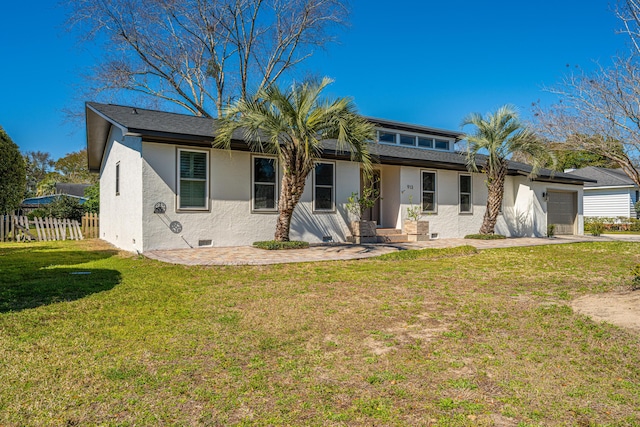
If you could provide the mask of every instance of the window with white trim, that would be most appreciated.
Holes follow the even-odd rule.
[[[433,148],[433,138],[419,137],[418,138],[418,147],[425,148]]]
[[[421,185],[422,189],[422,201],[421,199],[422,212],[432,213],[436,212],[437,207],[436,202],[436,172],[430,171],[422,171],[422,181]]]
[[[317,162],[315,166],[314,175],[314,211],[335,211],[335,164],[328,162]]]
[[[400,134],[399,135],[399,141],[400,145],[411,146],[415,146],[416,144],[416,137],[412,135]]]
[[[386,132],[382,131],[378,131],[378,141],[384,143],[396,144],[396,133]]]
[[[277,161],[275,158],[254,156],[252,161],[253,165],[252,172],[252,208],[254,211],[277,212],[277,199],[278,195],[277,180]]]
[[[471,175],[459,174],[459,213],[472,213],[472,182]]]
[[[178,204],[178,209],[183,210],[208,210],[209,188],[209,167],[208,152],[202,151],[178,149],[178,185],[177,192]]]

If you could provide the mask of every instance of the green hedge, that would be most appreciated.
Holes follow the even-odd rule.
[[[640,219],[621,217],[584,217],[584,231],[590,233],[601,231],[599,232],[616,231],[623,231],[640,232]]]
[[[273,240],[269,241],[258,241],[253,243],[254,247],[267,250],[274,250],[297,249],[304,249],[309,247],[309,243],[302,241],[278,241]]]
[[[491,240],[506,239],[506,236],[498,234],[470,234],[463,237],[466,239],[488,240]]]

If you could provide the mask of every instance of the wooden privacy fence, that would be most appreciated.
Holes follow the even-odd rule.
[[[0,242],[11,241],[17,242],[26,241],[75,240],[84,239],[83,234],[88,237],[98,237],[98,218],[97,214],[86,214],[82,219],[82,226],[77,220],[50,218],[36,218],[29,220],[26,216],[14,215],[0,215]]]
[[[99,215],[96,213],[85,213],[82,218],[82,225],[81,229],[83,234],[85,238],[99,238]]]

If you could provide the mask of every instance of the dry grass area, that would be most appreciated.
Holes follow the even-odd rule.
[[[119,254],[96,242],[51,242],[40,244],[0,245],[0,426],[171,425],[179,426],[276,425],[592,426],[640,426],[640,338],[635,332],[595,322],[572,311],[570,303],[574,298],[628,286],[630,267],[640,262],[640,250],[635,243],[607,242],[491,250],[478,253],[469,248],[415,252],[369,260],[255,267],[182,267]]]

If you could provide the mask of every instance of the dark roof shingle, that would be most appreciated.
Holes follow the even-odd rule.
[[[181,143],[208,146],[213,142],[217,123],[216,119],[109,104],[87,103],[87,136],[90,170],[99,170],[108,134],[107,121],[126,129],[129,133],[142,135],[145,140],[154,142]],[[381,163],[386,164],[406,165],[466,171],[466,156],[460,152],[423,149],[383,144],[372,144],[372,152]],[[396,127],[402,130],[409,130],[412,125],[415,131],[426,132],[459,140],[463,133],[371,118],[372,123],[386,127]],[[576,184],[582,184],[585,179],[574,175],[544,169],[539,171],[537,179]],[[337,151],[335,141],[327,140],[325,144],[324,156],[340,158],[348,158],[350,154]],[[509,175],[528,175],[531,171],[531,166],[516,162],[509,162]],[[242,135],[239,130],[235,135],[237,149],[248,149],[242,141]]]
[[[570,173],[584,178],[587,178],[595,182],[586,182],[584,187],[629,186],[635,186],[633,180],[620,169],[615,169],[591,166],[571,171]]]

